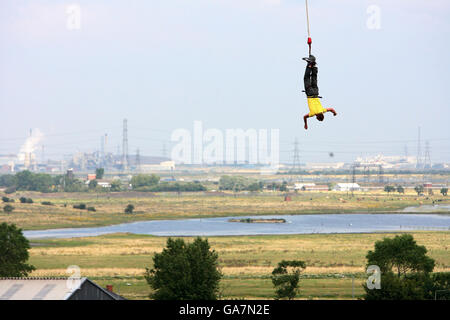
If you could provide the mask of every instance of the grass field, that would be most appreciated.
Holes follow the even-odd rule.
[[[385,237],[393,237],[395,234],[335,234],[331,235],[316,234],[310,235],[245,236],[233,237],[210,237],[209,241],[211,245],[219,254],[220,264],[224,277],[221,283],[221,298],[272,299],[275,295],[269,276],[276,264],[283,259],[296,259],[306,261],[307,267],[302,277],[300,298],[309,299],[352,299],[352,276],[355,277],[355,299],[363,294],[362,284],[365,280],[365,256],[368,250],[373,249],[374,242]],[[153,254],[161,251],[168,238],[151,236],[127,234],[113,234],[96,237],[70,239],[44,240],[32,244],[30,262],[38,268],[32,276],[68,276],[65,269],[71,265],[78,265],[81,269],[81,276],[87,276],[102,285],[112,284],[117,292],[129,299],[147,299],[150,291],[143,276],[145,267],[151,267]],[[414,232],[413,236],[419,244],[427,247],[429,255],[437,261],[435,271],[450,271],[450,232]],[[185,240],[192,241],[192,237]]]
[[[356,192],[352,198],[351,193],[337,192],[300,192],[292,197],[292,201],[284,201],[283,194],[267,192],[263,194],[240,194],[236,195],[228,194],[224,196],[196,194],[186,194],[178,195],[129,192],[117,193],[51,193],[47,194],[31,192],[19,192],[11,196],[17,200],[12,204],[15,208],[12,214],[7,214],[0,210],[0,222],[14,223],[24,229],[31,230],[55,228],[99,226],[146,220],[162,219],[203,218],[212,217],[275,214],[305,214],[328,213],[371,212],[379,211],[386,212],[399,210],[408,206],[423,204],[431,204],[436,199],[450,204],[450,199],[439,194],[432,197],[419,197],[411,192],[404,195],[394,194],[388,195],[383,192]],[[95,207],[96,212],[90,212],[73,208],[73,205],[80,203]],[[21,204],[18,200],[21,196],[30,197],[34,200],[34,204]],[[136,208],[134,214],[124,214],[124,208],[129,204],[133,204]],[[49,201],[54,205],[41,205],[42,201]]]

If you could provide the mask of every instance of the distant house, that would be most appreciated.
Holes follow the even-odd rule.
[[[175,170],[175,162],[173,161],[164,161],[157,164],[142,164],[141,167],[140,166],[142,172],[162,171],[171,171]]]
[[[333,189],[333,190],[338,191],[357,191],[361,190],[361,187],[356,183],[338,183]]]
[[[313,186],[303,186],[301,190],[304,191],[328,191],[329,189],[328,185],[315,185]]]
[[[107,290],[103,288],[87,278],[74,279],[60,278],[0,278],[0,300],[124,300],[126,299],[114,293],[110,285]]]
[[[315,185],[315,183],[295,183],[294,186],[294,190],[304,190],[304,188],[309,187],[314,187]]]
[[[105,180],[95,180],[97,181],[97,185],[102,187],[105,188],[111,188],[111,183],[109,181]],[[90,181],[93,181],[91,180],[86,180],[85,183],[87,185],[89,185]]]

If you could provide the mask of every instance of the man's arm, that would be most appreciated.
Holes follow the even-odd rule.
[[[307,120],[309,118],[309,114],[305,114],[303,118],[304,120],[304,128],[307,129],[308,129]]]
[[[327,110],[326,108],[327,112],[332,112],[335,117],[337,115],[336,111],[332,108],[327,108]]]

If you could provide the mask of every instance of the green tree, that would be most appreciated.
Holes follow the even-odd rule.
[[[134,209],[135,209],[134,205],[130,204],[128,204],[124,211],[125,213],[132,214]]]
[[[434,260],[426,255],[427,249],[423,246],[418,246],[412,235],[408,234],[404,234],[393,238],[385,238],[382,240],[375,243],[375,251],[369,251],[366,257],[368,261],[368,265],[379,265],[381,273],[385,273],[393,271],[400,277],[405,275],[409,272],[421,272],[428,273],[433,271],[435,263]]]
[[[414,188],[414,189],[418,195],[422,194],[424,191],[424,187],[421,185],[419,185]]]
[[[222,190],[231,190],[237,192],[238,192],[242,190],[250,190],[250,185],[252,189],[257,187],[253,184],[258,184],[261,190],[262,188],[262,183],[259,183],[253,179],[251,179],[241,176],[231,176],[223,175],[219,180],[219,189]]]
[[[4,206],[3,211],[8,214],[10,214],[15,208],[11,205],[8,204]]]
[[[20,230],[13,224],[9,225],[3,222],[0,226],[0,277],[24,277],[28,276],[28,273],[34,271],[35,267],[26,263],[29,257],[28,250],[30,248],[29,241],[23,236],[21,228]]]
[[[384,187],[384,191],[388,193],[389,194],[391,192],[393,192],[397,189],[394,187],[389,185]]]
[[[276,290],[276,295],[277,299],[281,299],[286,298],[290,300],[296,297],[299,290],[299,286],[300,274],[306,267],[305,262],[301,261],[294,260],[290,261],[282,260],[278,265],[273,271],[271,276],[272,282]]]
[[[111,186],[110,191],[115,192],[121,191],[121,181],[116,179],[111,182]]]
[[[87,206],[85,205],[87,204],[82,203],[81,204],[75,205],[73,205],[73,208],[76,209],[85,210]]]
[[[41,173],[35,174],[29,171],[25,170],[25,171],[18,172],[15,176],[16,180],[16,184],[17,190],[39,191],[42,192],[51,192],[54,180],[49,174],[45,174]]]
[[[18,190],[30,190],[31,187],[33,187],[33,173],[27,170],[19,172],[16,174],[17,184],[17,186],[16,184]]]
[[[433,270],[435,265],[435,261],[426,255],[427,249],[423,246],[419,246],[411,235],[405,234],[391,238],[386,238],[376,242],[374,251],[369,251],[367,255],[367,266],[372,265],[376,265],[380,268],[381,274],[381,289],[370,289],[364,284],[364,288],[366,292],[365,298],[368,300],[391,299],[399,300],[410,299],[425,299],[427,284],[430,280],[430,275]]]
[[[6,203],[10,202],[11,199],[5,196],[3,196],[2,199],[3,202]]]
[[[93,179],[95,180],[92,180],[90,181],[88,186],[90,190],[93,190],[97,188],[98,184],[97,180]]]
[[[446,187],[442,187],[444,188],[441,188],[440,192],[443,196],[447,196],[448,192],[448,188]]]
[[[404,187],[399,185],[398,187],[397,185],[397,192],[403,194],[405,193],[405,191]]]
[[[30,204],[34,202],[33,201],[31,198],[22,197],[19,199],[21,203],[26,203]]]
[[[15,175],[9,174],[5,175],[0,175],[0,186],[5,187],[12,187],[16,186],[17,182]]]
[[[96,179],[103,179],[104,173],[104,168],[97,168],[95,174],[96,172]]]
[[[131,184],[133,188],[134,189],[142,187],[151,186],[157,185],[160,181],[160,177],[156,175],[152,174],[152,175],[151,175],[140,174],[133,176],[131,180]]]
[[[167,247],[160,253],[156,253],[153,258],[154,266],[152,269],[146,268],[145,278],[150,286],[155,292],[150,297],[157,300],[217,300],[219,292],[219,283],[222,275],[218,267],[218,255],[215,251],[211,249],[207,239],[196,238],[192,243],[186,244],[183,239],[174,239],[169,238],[167,241]]]
[[[261,187],[259,183],[253,183],[248,186],[248,190],[252,192],[256,192],[261,190]]]

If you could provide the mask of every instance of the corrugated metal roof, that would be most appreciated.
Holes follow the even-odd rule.
[[[69,283],[67,278],[0,278],[0,300],[64,300],[71,296],[72,293],[79,288],[86,278],[78,279],[81,281],[70,281]],[[71,286],[68,284],[76,284]]]

